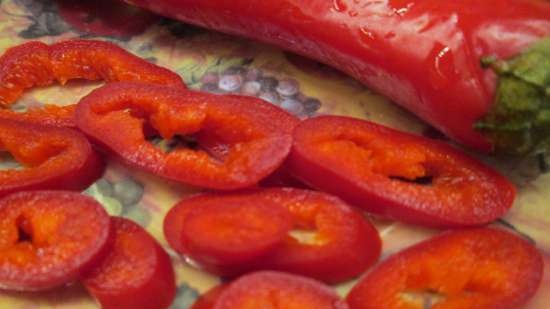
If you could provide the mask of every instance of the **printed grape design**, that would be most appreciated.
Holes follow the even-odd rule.
[[[257,68],[241,66],[233,66],[221,72],[210,71],[204,74],[200,80],[202,91],[219,94],[238,94],[257,97],[280,107],[301,118],[305,118],[313,116],[321,108],[321,103],[318,99],[307,96],[300,91],[300,85],[295,79],[289,78],[278,79],[274,76],[267,75]]]

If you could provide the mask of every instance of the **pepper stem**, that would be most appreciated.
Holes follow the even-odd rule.
[[[499,77],[498,85],[494,104],[488,114],[474,125],[476,129],[481,131],[494,143],[495,151],[518,155],[549,153],[550,149],[550,36],[536,43],[525,52],[509,60],[502,60],[492,56],[484,57],[481,61],[482,66],[493,70]]]

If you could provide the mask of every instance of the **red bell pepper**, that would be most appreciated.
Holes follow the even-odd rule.
[[[377,232],[360,213],[353,210],[339,199],[326,194],[312,191],[284,188],[260,189],[234,193],[217,194],[207,193],[183,200],[170,210],[164,221],[164,230],[166,239],[175,250],[194,259],[207,271],[224,276],[234,276],[256,269],[271,269],[290,272],[332,283],[344,281],[360,274],[377,261],[381,250],[381,243]],[[224,250],[222,255],[218,254],[213,257],[212,251],[198,250],[213,242],[208,239],[218,240],[218,246]],[[254,205],[263,205],[274,209],[263,214],[242,214]],[[273,224],[282,227],[268,239],[265,232],[257,227],[253,230],[251,226],[264,226],[264,229],[270,231]],[[269,241],[269,247],[251,243],[253,237],[261,237]],[[224,243],[233,243],[223,248],[220,242],[228,236],[237,238]],[[201,230],[194,228],[196,221],[209,223],[203,225]],[[197,219],[197,211],[210,215]],[[248,249],[247,259],[243,259],[243,248]],[[215,210],[224,207],[229,208],[216,214]],[[282,223],[288,215],[287,224]],[[272,222],[264,222],[270,217]],[[289,214],[279,213],[283,210]],[[288,223],[293,231],[289,231]]]
[[[295,176],[311,186],[340,197],[354,205],[376,214],[408,222],[430,226],[465,226],[486,224],[502,216],[512,205],[515,195],[515,188],[506,178],[475,160],[468,157],[450,146],[437,141],[401,132],[366,121],[346,117],[332,116],[322,116],[304,121],[296,127],[293,146],[287,162]]]
[[[83,282],[87,289],[98,301],[103,309],[164,309],[169,307],[174,299],[176,291],[175,277],[170,258],[161,246],[143,228],[129,220],[122,218],[112,217],[112,222],[114,230],[114,241],[105,259],[94,269],[83,277]]]
[[[266,0],[262,1],[242,0],[127,0],[127,1],[177,19],[209,28],[270,43],[331,65],[347,73],[411,111],[449,136],[467,145],[486,151],[494,147],[513,152],[529,152],[542,148],[547,149],[549,144],[550,113],[547,106],[550,99],[548,88],[550,84],[550,11],[550,2],[542,0],[463,0],[459,1],[417,0],[376,1],[372,0]],[[483,67],[482,62],[486,65],[491,63],[497,74]],[[506,63],[494,60],[516,58]]]
[[[12,169],[0,171],[0,196],[19,191],[40,189],[65,190],[84,190],[102,175],[104,168],[104,163],[92,148],[86,137],[79,132],[64,128],[51,127],[4,119],[0,118],[0,151],[9,152],[17,161],[23,165],[23,169]]]
[[[411,247],[390,257],[361,279],[348,295],[347,300],[351,309],[363,309],[434,308],[474,308],[478,309],[519,308],[533,296],[541,283],[544,265],[542,256],[535,247],[525,240],[506,231],[489,228],[450,231]]]
[[[212,309],[239,309],[262,308],[284,308],[317,309],[348,309],[347,304],[331,289],[320,282],[304,277],[282,273],[269,271],[263,271],[246,275],[230,283],[227,288],[222,291]]]
[[[128,164],[166,178],[196,186],[219,189],[234,189],[252,186],[279,167],[289,152],[292,139],[291,133],[297,121],[295,117],[277,107],[256,98],[230,95],[222,96],[191,91],[180,88],[146,85],[139,83],[114,83],[95,90],[80,101],[76,113],[76,121],[79,128],[97,142],[118,155]],[[145,140],[144,127],[150,127],[164,138],[168,139],[175,136],[193,140],[189,147],[182,146],[166,153]]]
[[[5,290],[28,291],[43,290],[71,283],[102,261],[106,254],[111,236],[110,219],[101,205],[91,198],[74,192],[58,191],[27,191],[10,195],[0,199],[0,286]]]

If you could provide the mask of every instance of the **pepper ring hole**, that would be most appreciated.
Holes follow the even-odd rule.
[[[33,240],[32,233],[29,229],[29,224],[27,219],[23,216],[19,216],[16,221],[16,225],[18,234],[17,243],[23,243],[25,242],[32,243]]]
[[[434,177],[430,175],[426,176],[425,176],[414,178],[416,179],[411,179],[400,176],[389,176],[390,179],[407,183],[416,184],[426,186],[432,185],[434,180]]]

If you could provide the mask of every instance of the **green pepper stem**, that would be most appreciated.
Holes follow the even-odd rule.
[[[492,141],[497,152],[501,152],[519,155],[548,153],[550,149],[550,36],[539,41],[523,53],[511,59],[504,60],[491,56],[481,58],[481,65],[494,71],[498,76],[498,84],[494,104],[487,115],[474,124],[474,128],[480,131]]]

